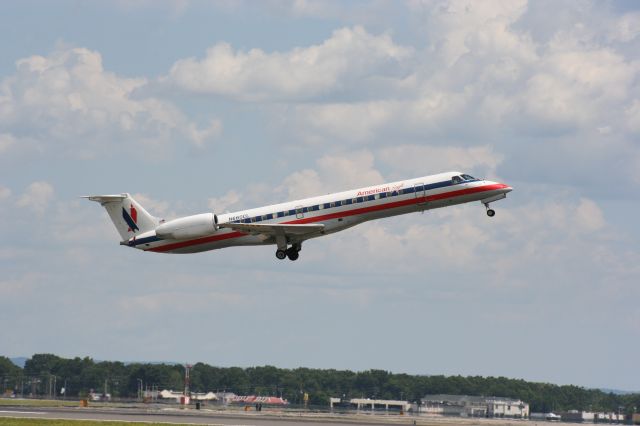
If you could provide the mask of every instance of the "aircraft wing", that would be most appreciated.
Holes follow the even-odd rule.
[[[301,237],[321,232],[324,228],[324,224],[257,224],[253,223],[249,224],[241,223],[224,223],[217,225],[221,228],[228,228],[245,233],[254,235],[259,234],[276,237],[280,236],[289,237]]]

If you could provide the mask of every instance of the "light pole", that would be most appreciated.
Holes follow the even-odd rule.
[[[142,393],[143,383],[142,379],[138,378],[137,377],[138,385],[138,400],[142,399],[141,398]]]

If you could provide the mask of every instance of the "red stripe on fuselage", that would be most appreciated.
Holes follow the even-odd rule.
[[[342,218],[372,212],[408,206],[415,204],[446,199],[476,193],[508,188],[508,186],[503,184],[492,184],[479,187],[469,188],[437,194],[424,197],[416,197],[405,200],[365,207],[339,212],[299,219],[286,222],[281,222],[281,224],[302,224],[320,222],[326,220]],[[147,251],[160,252],[164,252],[197,245],[250,235],[242,232],[235,231],[226,234],[216,235],[180,242],[172,243],[158,247],[148,249]]]
[[[145,251],[163,252],[178,249],[195,245],[203,244],[218,241],[245,236],[247,234],[240,232],[235,231],[229,233],[200,238],[193,240],[189,240],[181,242],[173,243],[165,245],[159,247],[151,248]]]

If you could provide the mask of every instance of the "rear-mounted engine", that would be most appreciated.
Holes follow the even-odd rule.
[[[217,222],[218,224],[217,216],[213,213],[205,213],[172,220],[159,225],[156,229],[156,236],[163,239],[186,239],[202,237],[215,233],[218,229]]]

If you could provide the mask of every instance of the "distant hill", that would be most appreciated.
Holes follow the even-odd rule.
[[[615,395],[628,395],[640,393],[640,392],[636,391],[628,391],[612,389],[602,388],[596,389],[606,393],[612,393]]]
[[[11,362],[12,362],[17,366],[21,368],[24,368],[26,361],[30,358],[26,357],[13,357],[15,358],[10,358]]]
[[[173,361],[126,361],[122,362],[126,365],[137,364],[162,365],[184,365],[184,363],[177,362]],[[29,357],[15,357],[13,358],[9,358],[11,362],[12,362],[17,366],[24,369],[25,364]],[[97,363],[105,361],[110,362],[105,360],[92,360]]]

